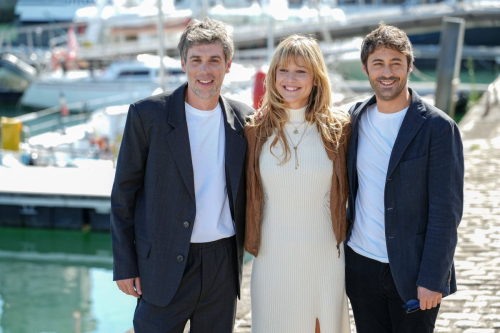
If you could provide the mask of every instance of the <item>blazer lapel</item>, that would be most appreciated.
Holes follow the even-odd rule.
[[[393,147],[387,172],[387,179],[392,174],[399,162],[404,152],[425,121],[427,119],[421,114],[425,109],[425,108],[418,94],[410,89],[410,91],[412,98],[411,103],[404,118]]]
[[[168,145],[172,152],[173,157],[183,180],[193,201],[195,202],[194,177],[188,128],[186,120],[184,99],[187,83],[175,90],[170,98],[168,106],[168,123],[175,128],[166,135]]]
[[[229,177],[232,196],[232,202],[236,203],[236,198],[239,188],[241,174],[243,169],[243,165],[245,156],[247,143],[243,136],[244,125],[240,121],[229,104],[224,98],[220,97],[219,100],[223,110],[225,130],[225,165]]]

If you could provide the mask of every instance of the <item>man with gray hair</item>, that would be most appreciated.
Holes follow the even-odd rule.
[[[178,47],[180,52],[182,68],[186,72],[188,81],[171,93],[150,97],[132,104],[129,110],[118,161],[111,199],[111,227],[114,262],[114,279],[121,291],[138,299],[134,317],[134,332],[182,332],[190,319],[191,332],[232,333],[235,318],[236,300],[240,289],[244,252],[243,247],[245,224],[245,202],[244,161],[247,143],[243,136],[244,118],[254,110],[241,103],[221,97],[220,92],[224,76],[230,70],[234,48],[232,38],[223,23],[208,18],[202,21],[192,20],[182,35]]]

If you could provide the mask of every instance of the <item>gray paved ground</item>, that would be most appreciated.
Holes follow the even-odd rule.
[[[459,228],[459,241],[455,257],[459,291],[443,300],[435,332],[491,333],[500,332],[500,101],[500,80],[496,80],[497,91],[491,94],[497,97],[490,96],[489,109],[487,105],[487,96],[484,96],[479,104],[472,108],[460,123],[464,144],[466,173],[465,178],[465,203],[463,219]],[[238,305],[237,319],[234,333],[249,333],[251,329],[250,297],[249,282],[251,271],[251,263],[245,265],[242,298]],[[355,332],[354,324],[351,324],[352,332]]]

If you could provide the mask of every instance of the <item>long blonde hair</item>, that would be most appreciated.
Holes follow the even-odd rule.
[[[296,64],[298,58],[302,56],[307,68],[313,72],[313,87],[308,99],[308,108],[306,112],[306,120],[312,124],[316,122],[317,127],[324,140],[332,143],[336,149],[340,145],[344,127],[349,121],[348,115],[343,111],[332,108],[331,86],[328,74],[319,45],[314,38],[302,35],[294,34],[283,40],[277,47],[273,56],[265,81],[266,91],[260,108],[263,112],[263,118],[259,121],[252,120],[249,125],[256,127],[257,136],[261,139],[268,138],[273,133],[277,133],[270,146],[271,154],[274,155],[272,149],[279,141],[282,145],[285,155],[280,165],[285,164],[290,158],[290,150],[284,129],[289,117],[284,100],[277,90],[275,81],[278,67],[284,65],[293,60]]]

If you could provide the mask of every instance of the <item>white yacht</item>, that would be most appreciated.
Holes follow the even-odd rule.
[[[25,92],[21,99],[21,106],[43,109],[60,106],[64,102],[70,111],[83,110],[89,110],[110,105],[125,104],[150,96],[160,86],[159,71],[159,56],[141,54],[132,60],[112,62],[104,71],[79,70],[64,72],[60,70],[43,75],[34,80]],[[179,59],[164,57],[164,63],[166,70],[166,91],[171,90],[185,81],[186,77],[181,67]]]
[[[19,98],[35,77],[37,73],[36,69],[12,54],[6,53],[4,54],[0,54],[0,101],[14,101]]]

